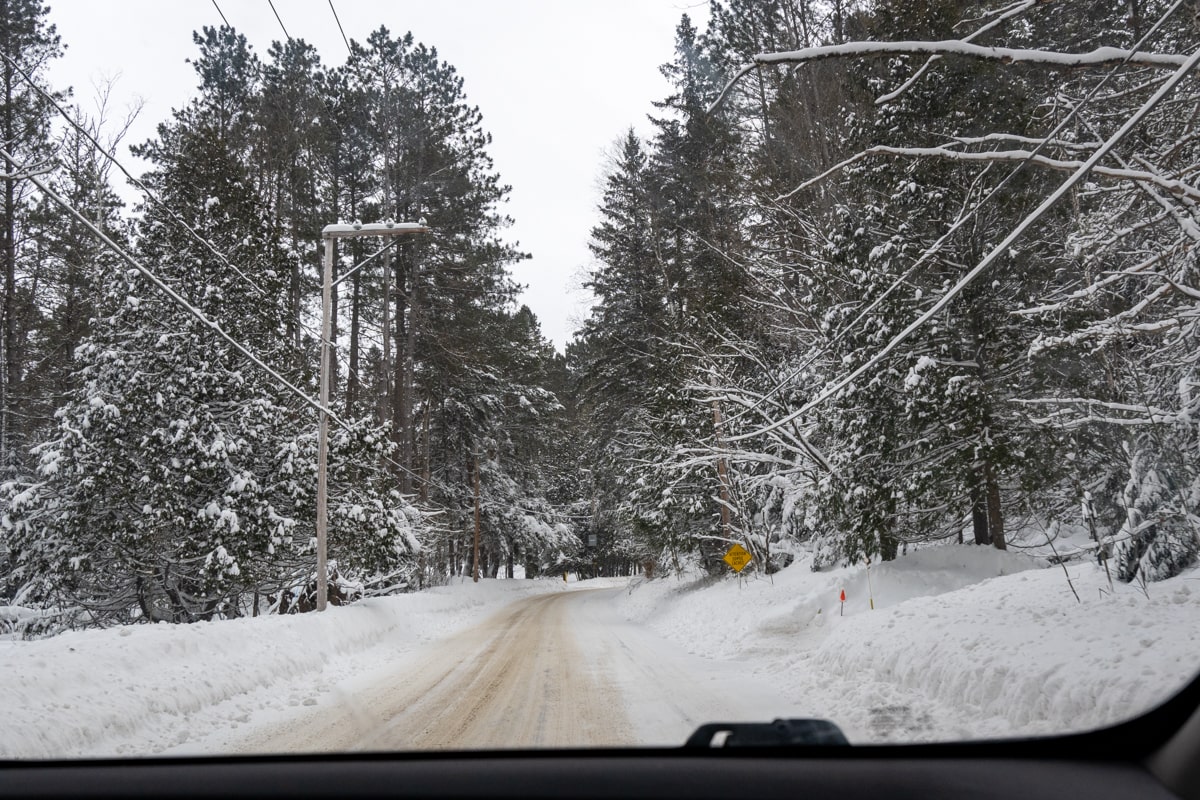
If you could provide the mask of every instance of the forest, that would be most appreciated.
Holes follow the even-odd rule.
[[[196,87],[147,142],[123,143],[120,122],[87,116],[45,72],[64,47],[39,0],[0,4],[3,306],[0,313],[0,605],[42,609],[43,631],[144,621],[178,622],[309,610],[314,604],[321,270],[320,228],[330,221],[422,221],[429,235],[339,241],[334,265],[328,543],[333,602],[423,588],[463,576],[668,574],[698,568],[719,575],[731,543],[750,550],[752,572],[773,574],[809,547],[815,568],[894,558],[911,548],[943,541],[1002,549],[1053,542],[1061,530],[1087,530],[1090,545],[1060,558],[1100,560],[1114,580],[1146,582],[1178,575],[1200,555],[1200,264],[1199,5],[1193,0],[915,0],[711,0],[704,30],[683,15],[661,69],[673,89],[650,112],[651,134],[626,133],[597,167],[604,189],[590,241],[592,310],[562,354],[544,336],[510,271],[526,255],[506,239],[508,188],[490,158],[486,121],[469,100],[470,81],[417,36],[380,27],[334,66],[299,38],[257,52],[234,27],[207,27],[193,34]],[[152,169],[125,176],[120,155],[131,147]],[[143,200],[126,208],[113,186],[131,180]]]

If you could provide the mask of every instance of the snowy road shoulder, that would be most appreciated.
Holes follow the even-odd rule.
[[[622,600],[622,614],[696,654],[725,661],[774,689],[781,715],[825,717],[839,723],[852,741],[924,741],[1045,734],[1094,729],[1143,713],[1181,688],[1200,669],[1200,569],[1149,586],[1146,593],[1134,585],[1110,583],[1094,561],[1067,565],[1078,601],[1061,566],[1046,567],[1045,561],[973,546],[947,545],[923,549],[891,562],[872,566],[870,581],[863,566],[813,573],[804,555],[772,579],[664,579],[635,585]],[[844,587],[847,599],[843,610],[838,598]]]
[[[539,594],[608,587],[611,591],[572,593],[545,635],[569,629],[577,656],[550,666],[572,679],[577,668],[587,671],[591,684],[613,686],[629,722],[614,741],[659,745],[678,744],[702,722],[813,716],[834,720],[853,741],[910,741],[1043,734],[1094,728],[1143,712],[1181,687],[1200,666],[1200,569],[1141,588],[1109,582],[1095,562],[1069,564],[1065,572],[1036,559],[966,545],[925,548],[885,565],[811,572],[804,557],[771,579],[683,579],[590,581],[566,586],[557,580],[468,582],[312,614],[181,625],[144,625],[65,634],[44,641],[0,641],[0,758],[42,758],[230,752],[255,732],[335,707],[352,715],[364,704],[362,689],[395,679],[396,671],[515,603]],[[447,663],[468,663],[469,646]],[[503,656],[523,664],[524,654]]]
[[[565,585],[555,580],[462,582],[417,593],[369,600],[319,614],[245,619],[185,625],[139,625],[115,629],[75,632],[40,641],[0,641],[0,758],[49,758],[215,751],[205,743],[219,743],[243,726],[292,712],[298,706],[313,705],[342,682],[377,669],[398,656],[470,626],[506,604],[534,594],[564,591]]]

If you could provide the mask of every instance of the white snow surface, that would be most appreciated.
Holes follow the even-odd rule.
[[[619,690],[632,724],[629,743],[678,744],[689,727],[720,711],[739,717],[816,716],[836,721],[853,741],[917,741],[1041,734],[1091,729],[1141,713],[1178,690],[1200,667],[1200,569],[1141,588],[1108,581],[1095,562],[1074,562],[1066,566],[1081,600],[1076,601],[1061,566],[1046,566],[1046,559],[972,546],[946,545],[920,549],[887,564],[860,566],[813,573],[806,553],[774,577],[571,580],[529,580],[468,582],[331,609],[327,613],[179,625],[147,625],[69,633],[41,641],[0,640],[0,759],[220,752],[232,742],[317,705],[356,702],[354,692],[403,658],[477,624],[505,605],[539,593],[609,587],[573,602],[571,629],[586,664],[615,664],[609,679]],[[839,615],[839,591],[846,590],[845,616]]]
[[[1103,569],[1093,561],[1066,565],[1080,600],[1075,599],[1061,565],[1046,566],[1047,560],[974,546],[946,545],[919,550],[892,562],[869,567],[876,609],[871,609],[866,568],[856,567],[813,573],[807,555],[771,578],[656,580],[633,586],[624,600],[623,614],[698,655],[743,663],[748,680],[769,686],[779,698],[779,715],[823,717],[835,721],[853,742],[957,740],[1047,734],[1094,729],[1137,716],[1170,697],[1200,670],[1200,569],[1141,588],[1116,582],[1111,592]],[[839,614],[839,592],[846,590],[844,617]]]
[[[341,683],[378,669],[399,656],[481,621],[495,610],[521,597],[567,589],[562,581],[483,581],[476,585],[466,581],[415,593],[362,601],[346,607],[330,607],[325,613],[251,618],[180,625],[158,624],[66,633],[36,642],[0,639],[0,758],[41,758],[203,752],[206,738],[221,737],[330,698]]]

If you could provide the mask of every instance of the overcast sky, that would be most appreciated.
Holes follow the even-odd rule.
[[[534,257],[514,268],[516,279],[528,288],[522,298],[540,318],[544,332],[561,349],[587,311],[590,299],[579,283],[592,260],[587,249],[588,232],[595,223],[603,155],[630,125],[647,133],[646,113],[669,91],[657,68],[672,57],[674,27],[684,12],[701,24],[707,17],[706,3],[691,0],[333,0],[347,37],[361,41],[382,24],[396,34],[411,30],[416,39],[434,47],[463,76],[469,101],[478,105],[494,141],[490,152],[503,181],[514,187],[506,211],[516,221],[508,236]],[[115,77],[113,104],[116,116],[137,97],[145,104],[126,144],[144,141],[153,135],[155,126],[194,94],[197,79],[186,59],[196,54],[190,33],[203,26],[221,24],[216,5],[263,58],[271,42],[285,36],[266,0],[148,0],[46,0],[67,52],[49,72],[55,86],[73,86],[76,104],[94,112],[95,84]],[[288,34],[316,45],[325,64],[341,64],[347,53],[327,0],[274,0]],[[125,147],[123,162],[135,164]]]

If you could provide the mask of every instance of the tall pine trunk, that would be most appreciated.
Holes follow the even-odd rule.
[[[394,328],[395,334],[394,346],[399,357],[395,358],[391,405],[393,428],[392,432],[393,440],[399,447],[399,459],[401,466],[399,478],[400,491],[405,494],[411,493],[412,483],[410,473],[411,451],[405,452],[404,442],[408,435],[410,421],[405,413],[407,390],[406,360],[404,356],[408,328],[411,322],[408,306],[408,298],[411,292],[411,284],[402,251],[397,254],[396,269],[397,285]]]
[[[12,463],[13,437],[13,406],[20,373],[17,326],[16,267],[16,178],[4,178],[3,232],[4,286],[3,313],[3,375],[0,381],[0,456],[5,467]],[[10,63],[4,62],[4,98],[3,121],[4,147],[10,151],[14,149],[15,134],[14,85],[15,75]],[[6,1],[0,4],[0,22],[4,27],[3,52],[11,58],[15,57],[9,26],[11,12]],[[7,170],[15,172],[20,166],[16,164],[7,164]]]

